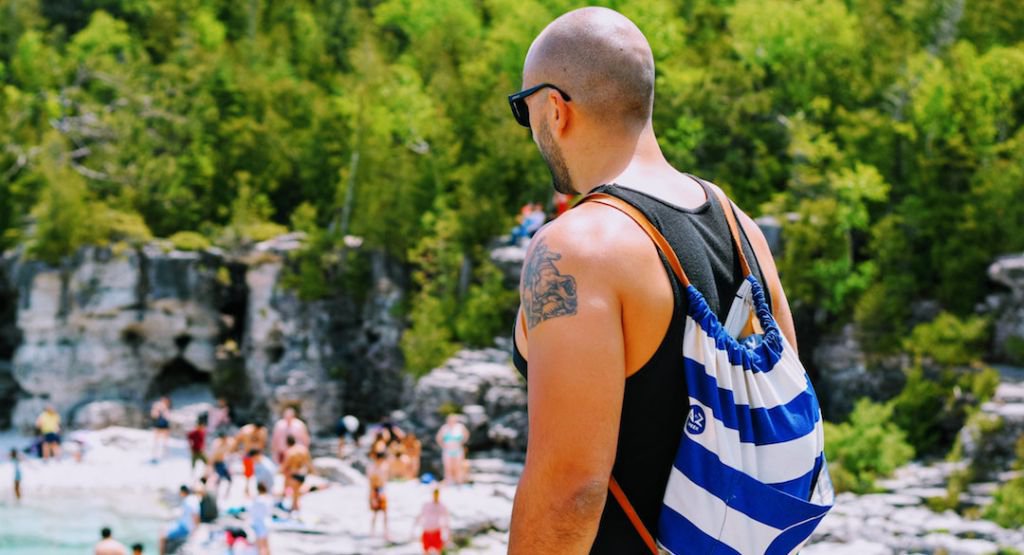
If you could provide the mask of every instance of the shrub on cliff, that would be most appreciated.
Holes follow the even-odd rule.
[[[916,326],[904,344],[904,349],[914,357],[915,364],[908,370],[906,385],[899,395],[892,400],[894,422],[906,431],[908,439],[919,455],[942,455],[952,447],[958,433],[970,415],[984,402],[991,398],[999,381],[998,373],[980,362],[988,337],[987,320],[975,317],[962,319],[948,313],[942,313],[933,321]]]
[[[183,251],[201,251],[211,247],[211,242],[203,235],[199,233],[191,231],[180,231],[170,236],[169,239],[175,249]]]
[[[825,422],[825,453],[830,465],[833,483],[838,491],[868,492],[874,488],[874,479],[887,475],[913,458],[915,449],[906,441],[906,433],[892,422],[893,409],[890,405],[874,403],[867,399],[859,399],[847,422],[836,424]]]
[[[43,169],[41,176],[44,188],[39,200],[31,214],[35,224],[28,234],[28,255],[54,264],[86,245],[105,245],[118,242],[136,245],[152,239],[152,234],[140,215],[134,212],[112,208],[104,203],[92,199],[81,176],[65,166]]]
[[[442,318],[443,314],[440,301],[431,296],[420,294],[417,299],[410,315],[410,327],[403,333],[400,344],[405,360],[406,370],[414,376],[419,377],[426,374],[442,363],[457,350],[457,345],[453,342],[451,334],[446,322]]]

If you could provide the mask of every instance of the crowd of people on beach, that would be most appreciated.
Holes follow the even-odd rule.
[[[204,523],[217,522],[220,506],[235,502],[222,513],[236,517],[223,526],[224,537],[230,553],[270,554],[269,537],[273,522],[299,523],[303,495],[331,485],[324,480],[308,480],[316,471],[311,453],[312,439],[308,427],[293,407],[285,407],[271,429],[259,420],[235,426],[227,401],[222,398],[208,411],[200,414],[192,427],[183,434],[189,450],[190,474],[178,490],[177,517],[159,534],[159,553],[175,552]],[[387,483],[397,480],[418,480],[433,487],[431,498],[424,503],[413,525],[419,531],[424,553],[440,553],[450,540],[450,513],[440,499],[442,485],[457,486],[469,482],[468,445],[470,432],[457,415],[449,415],[434,437],[440,451],[444,477],[437,481],[430,472],[421,474],[422,441],[413,433],[402,429],[387,418],[362,430],[357,418],[348,415],[337,422],[337,458],[361,460],[365,452],[371,539],[377,536],[377,523],[381,519],[380,538],[389,543]],[[19,501],[22,495],[22,462],[28,454],[37,456],[43,461],[62,458],[61,416],[49,405],[36,421],[37,440],[27,450],[10,449],[10,457],[14,470],[14,497]],[[168,445],[174,426],[170,399],[163,395],[152,404],[150,414],[153,442],[150,464],[158,465],[168,457]],[[129,553],[128,549],[105,527],[94,550],[97,555]],[[134,544],[131,553],[142,553],[143,544]],[[78,446],[75,458],[80,461],[85,446]],[[237,504],[238,498],[244,498],[247,503]]]

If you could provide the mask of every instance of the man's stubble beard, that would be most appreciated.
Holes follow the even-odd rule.
[[[548,167],[551,174],[553,187],[557,192],[568,195],[577,195],[578,191],[574,188],[569,171],[559,147],[554,141],[546,120],[541,122],[538,137],[538,144],[539,150]]]

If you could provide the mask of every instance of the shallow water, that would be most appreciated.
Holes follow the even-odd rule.
[[[99,531],[104,525],[111,528],[115,538],[128,546],[134,543],[142,543],[145,547],[144,553],[156,553],[158,536],[165,522],[162,518],[152,515],[145,515],[112,498],[100,499],[88,497],[66,497],[60,502],[50,499],[36,499],[26,498],[15,505],[9,491],[3,491],[3,499],[0,503],[0,553],[7,555],[65,555],[91,553],[92,547],[99,539]],[[132,503],[140,501],[135,497]],[[153,503],[159,503],[155,497]]]

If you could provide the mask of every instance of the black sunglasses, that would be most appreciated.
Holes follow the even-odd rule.
[[[530,128],[530,123],[528,107],[526,103],[526,99],[533,94],[546,87],[551,88],[559,92],[565,101],[571,101],[570,96],[555,85],[548,83],[543,83],[508,96],[508,100],[515,119],[523,127]]]

